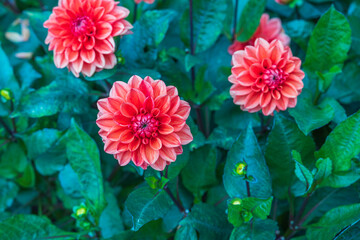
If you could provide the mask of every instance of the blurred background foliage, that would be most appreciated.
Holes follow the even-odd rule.
[[[65,69],[57,69],[44,41],[47,31],[42,25],[58,0],[2,0],[0,4],[0,125],[0,239],[191,239],[274,239],[282,236],[286,239],[359,239],[360,199],[359,193],[360,111],[360,0],[303,0],[301,4],[293,8],[278,4],[273,0],[238,0],[237,31],[243,30],[240,40],[247,41],[258,25],[261,14],[265,11],[272,17],[280,17],[285,31],[290,37],[293,54],[301,58],[306,72],[305,87],[296,108],[268,117],[242,112],[230,99],[228,77],[231,73],[231,57],[227,52],[232,36],[235,0],[193,0],[195,52],[191,54],[189,22],[189,0],[156,0],[154,4],[141,3],[137,9],[137,19],[134,23],[134,0],[123,0],[119,3],[132,11],[127,19],[134,24],[133,34],[116,40],[118,64],[115,69],[102,71],[91,77],[77,79]],[[113,82],[126,81],[134,74],[164,80],[167,84],[177,86],[180,95],[192,104],[193,109],[189,123],[195,140],[184,148],[184,152],[168,169],[164,179],[154,170],[143,170],[131,165],[120,168],[113,157],[105,153],[95,122],[97,113],[96,100],[106,97]],[[186,210],[182,212],[164,191],[164,186],[176,195]],[[243,160],[247,167],[247,179],[240,176],[236,171]],[[247,193],[246,182],[250,185],[251,197]]]

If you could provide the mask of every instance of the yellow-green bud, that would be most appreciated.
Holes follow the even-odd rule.
[[[241,163],[237,164],[235,169],[234,169],[236,174],[239,175],[243,176],[244,175],[246,174],[247,166],[247,164],[245,163]]]
[[[87,209],[84,207],[80,207],[80,208],[76,210],[76,214],[79,218],[80,217],[86,214],[87,213]]]
[[[9,100],[7,101],[11,100],[11,95],[10,91],[4,89],[0,91],[1,96],[7,100]]]
[[[236,198],[234,199],[233,199],[231,203],[234,205],[241,205],[241,199],[237,198]]]

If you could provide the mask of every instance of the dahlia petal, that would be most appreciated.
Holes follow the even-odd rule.
[[[95,39],[94,37],[90,37],[87,39],[88,40],[84,42],[83,45],[85,48],[85,49],[90,50],[94,48],[95,46]]]
[[[99,52],[100,53],[105,54],[109,54],[114,52],[114,48],[113,44],[109,41],[109,39],[100,40],[96,39],[95,41],[95,45],[94,46],[95,50]]]
[[[276,64],[280,61],[282,54],[282,52],[280,48],[279,48],[276,44],[273,48],[269,57],[270,57],[271,61],[275,63]]]
[[[103,112],[108,112],[111,110],[108,107],[108,100],[106,99],[102,99],[98,100],[97,104],[98,110],[99,108],[100,113]]]
[[[161,95],[163,96],[158,96],[155,100],[155,107],[159,109],[161,111],[159,112],[165,113],[169,110],[170,106],[170,97],[167,95]]]
[[[180,101],[180,105],[176,113],[177,114],[181,116],[185,119],[187,119],[190,113],[191,109],[191,108],[188,102],[181,100]]]
[[[166,86],[164,82],[160,80],[156,80],[152,85],[154,93],[152,94],[154,94],[154,98],[159,97],[157,96],[165,95],[167,94],[167,90]]]
[[[170,162],[174,162],[176,159],[176,154],[174,148],[170,148],[164,147],[159,150],[160,154],[160,157],[164,159],[166,161]]]
[[[104,69],[113,69],[115,66],[117,62],[117,60],[115,54],[105,54],[104,56],[105,62]]]
[[[245,108],[249,109],[251,108],[255,108],[258,104],[259,106],[260,99],[260,95],[257,93],[253,92],[251,93],[247,96],[247,97],[245,101]]]
[[[254,84],[255,80],[250,74],[243,74],[243,75],[238,77],[238,83],[242,85],[243,86],[252,86]],[[258,77],[260,76],[259,74]]]
[[[271,115],[274,111],[276,107],[276,103],[273,99],[266,107],[262,108],[263,114],[266,116]]]
[[[249,70],[250,75],[254,78],[257,78],[261,76],[263,72],[263,68],[261,64],[257,63],[258,64],[253,64],[250,68],[250,72]]]
[[[119,111],[115,113],[114,116],[113,120],[118,124],[124,126],[129,126],[131,123],[131,119],[121,114],[121,111]]]
[[[152,168],[158,171],[163,171],[165,168],[167,164],[166,165],[166,161],[161,158],[159,158],[154,164],[150,165]]]
[[[130,118],[136,115],[137,113],[138,115],[138,111],[136,107],[136,106],[131,103],[129,103],[125,102],[121,104],[120,109],[120,110],[122,114],[123,115]]]
[[[127,17],[129,15],[130,11],[126,8],[120,6],[116,6],[112,11],[111,14],[115,15],[118,19],[122,19]]]
[[[94,20],[95,21],[96,21],[100,19],[101,19],[105,12],[105,9],[102,7],[98,7],[94,9],[94,14],[93,12]]]
[[[83,66],[82,71],[81,71],[85,76],[90,77],[94,74],[96,70],[96,66],[93,64],[84,63]]]
[[[105,8],[105,12],[107,13],[113,11],[113,10],[115,6],[115,2],[110,0],[111,1],[107,0],[103,0],[102,2],[102,6]]]
[[[95,61],[94,59],[94,64],[97,68],[101,68],[101,69],[105,67],[105,58],[103,54],[96,52]]]
[[[178,109],[180,105],[180,99],[177,95],[172,97],[171,96],[170,104],[170,108],[167,114],[170,115],[174,114]]]
[[[137,151],[132,152],[132,160],[136,166],[140,166],[144,163],[144,159],[143,159],[141,154],[139,149],[138,151],[137,149]]]
[[[82,70],[84,63],[81,57],[78,57],[78,59],[71,63],[71,65],[73,68],[75,72],[80,73]]]
[[[176,133],[179,137],[182,145],[186,145],[191,142],[193,141],[193,137],[189,126],[186,124],[185,124],[181,131],[180,131]]]
[[[59,54],[55,53],[54,56],[54,62],[57,68],[62,68],[66,67],[67,64],[68,66],[68,61],[65,57],[65,54]]]
[[[143,104],[145,110],[150,113],[151,111],[154,107],[154,101],[151,97],[147,97],[144,102],[144,106]]]
[[[285,66],[283,70],[288,73],[293,72],[295,69],[295,63],[293,62],[288,62]]]
[[[66,48],[65,55],[66,59],[70,62],[73,62],[78,59],[79,53],[78,51],[72,51],[72,49],[70,48]]]
[[[175,132],[177,132],[181,130],[184,126],[186,124],[186,120],[180,116],[175,114],[171,116],[171,126],[173,126]]]
[[[168,124],[161,124],[158,128],[159,133],[163,135],[167,135],[173,133],[174,131],[174,127]]]
[[[301,81],[296,81],[289,79],[286,81],[286,84],[293,86],[295,89],[302,89],[304,87],[304,83]]]
[[[112,128],[114,124],[113,117],[111,114],[106,113],[102,115],[96,120],[96,123],[99,127],[100,128],[104,130],[108,131]]]
[[[276,100],[280,99],[281,95],[279,91],[275,89],[271,91],[272,98]]]
[[[149,83],[144,80],[143,82],[142,80],[139,86],[140,91],[147,97],[153,97],[153,89],[150,83]]]
[[[132,131],[133,130],[128,129],[124,129],[126,130],[123,130],[119,138],[119,140],[122,144],[123,143],[127,144],[133,141],[134,139],[134,135]]]
[[[114,113],[119,111],[120,109],[121,104],[125,101],[124,100],[118,97],[111,97],[107,98],[108,100],[108,102],[109,110]]]
[[[111,24],[107,22],[98,22],[96,26],[96,31],[95,38],[102,40],[108,38],[111,34],[113,29]]]
[[[175,148],[174,149],[176,154],[179,155],[183,153],[183,149],[182,146],[180,146]]]
[[[289,100],[288,107],[291,108],[295,107],[297,103],[297,98],[290,98]]]
[[[297,90],[291,85],[284,83],[282,88],[281,90],[281,94],[285,96],[285,97],[292,98],[298,95]]]
[[[145,99],[145,96],[140,90],[132,88],[127,94],[126,96],[126,100],[127,102],[131,102],[133,104],[139,109],[143,107]]]
[[[160,123],[165,124],[169,124],[171,121],[171,117],[169,115],[165,114],[160,114],[157,118]]]
[[[133,151],[132,152],[137,150],[140,145],[141,141],[138,137],[135,137],[132,142],[129,143],[128,147],[129,151]]]
[[[150,147],[154,149],[155,150],[160,150],[162,147],[162,143],[160,139],[156,137],[155,138],[151,138],[149,143]]]
[[[262,38],[257,38],[259,39],[256,39],[255,43],[255,47],[257,47],[261,45],[265,50],[268,50],[270,46],[270,45],[266,40]]]
[[[143,159],[150,165],[155,163],[159,157],[159,150],[155,150],[153,149],[148,145],[141,145],[140,147],[140,151]]]
[[[259,47],[257,49],[257,55],[259,59],[263,59],[268,57],[268,52],[266,48],[261,44],[259,44]]]
[[[132,88],[139,88],[140,84],[143,80],[143,79],[136,75],[135,75],[131,77],[128,83],[128,85]]]
[[[285,111],[287,109],[288,105],[289,99],[285,97],[284,97],[280,98],[280,99],[276,101],[277,108],[281,110],[281,111]]]
[[[118,152],[117,149],[117,145],[118,143],[114,141],[108,140],[106,141],[105,142],[104,151],[109,154],[116,154]]]
[[[115,22],[113,25],[112,33],[111,34],[112,36],[116,36],[125,34],[128,30],[124,24],[123,25],[122,21],[117,21],[119,22]]]
[[[271,94],[269,93],[261,93],[260,100],[260,105],[261,107],[265,107],[270,103],[271,99]]]
[[[116,125],[114,125],[109,131],[106,137],[111,140],[114,141],[118,141],[120,138],[121,133],[128,128],[124,127],[123,127]]]
[[[110,91],[110,97],[117,97],[117,96],[122,98],[125,99],[126,97],[127,92],[131,91],[130,90],[130,88],[128,84],[124,82],[120,81],[118,81],[114,83],[113,86]]]
[[[246,103],[246,101],[247,95],[242,95],[244,96],[240,95],[236,95],[232,96],[233,98],[233,102],[237,105],[242,105]]]
[[[178,96],[178,91],[176,87],[172,86],[168,86],[166,87],[167,91],[167,94],[170,96]]]
[[[124,166],[128,164],[129,164],[129,163],[131,159],[131,152],[129,151],[124,151],[126,152],[122,152],[115,155],[116,160],[117,159],[120,166]]]
[[[250,87],[246,87],[241,85],[233,85],[230,89],[230,93],[233,95],[245,95],[249,94],[252,90]]]
[[[83,61],[90,64],[94,62],[95,58],[95,51],[93,49],[89,50],[83,48],[81,51],[81,55],[80,53],[82,60],[83,58]]]
[[[180,137],[176,134],[174,133],[172,133],[168,135],[160,135],[160,138],[162,142],[163,146],[170,148],[179,146],[181,143]]]

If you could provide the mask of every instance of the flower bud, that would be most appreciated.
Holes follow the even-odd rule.
[[[11,94],[11,92],[9,90],[3,89],[0,91],[0,94],[4,99],[8,101],[12,99]]]
[[[242,176],[246,175],[247,171],[247,164],[245,163],[238,163],[235,168],[234,171],[235,174],[238,175]]]

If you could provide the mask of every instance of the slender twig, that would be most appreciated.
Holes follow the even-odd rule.
[[[181,202],[180,201],[179,186],[179,178],[177,175],[176,182],[176,195],[177,201]]]
[[[137,19],[137,16],[138,4],[135,3],[134,7],[133,16],[133,23],[135,23]]]
[[[13,128],[13,134],[16,134],[17,132],[17,130],[15,120],[14,118],[11,118],[11,120]],[[14,104],[12,100],[11,102],[11,112],[15,111],[14,110]]]
[[[228,199],[228,195],[225,195],[224,197],[219,200],[219,201],[214,204],[214,206],[217,206],[227,199]]]
[[[186,214],[186,211],[182,204],[176,199],[168,187],[168,185],[166,184],[163,189],[165,190],[165,191],[169,196],[178,208],[179,209],[181,213]]]
[[[198,105],[194,105],[195,110],[196,112],[197,120],[197,124],[199,128],[200,131],[205,134],[205,130],[203,124],[202,119],[200,106]]]
[[[208,107],[206,105],[205,110],[205,137],[207,138],[210,134],[210,112]]]
[[[294,221],[294,207],[293,198],[292,196],[290,187],[288,187],[289,205],[289,224],[290,228],[292,228]]]
[[[232,42],[234,42],[236,38],[236,34],[237,20],[238,4],[239,0],[235,0],[234,16],[233,26],[232,33]]]
[[[0,120],[0,124],[3,125],[3,126],[7,132],[11,135],[12,138],[15,138],[14,134],[6,123],[1,117]]]
[[[295,223],[297,223],[302,216],[307,205],[309,201],[310,197],[310,195],[307,195],[307,196],[304,200],[297,215],[295,219]]]
[[[21,13],[19,12],[21,11],[17,8],[16,3],[12,4],[9,0],[6,0],[2,1],[4,5],[9,7],[11,10],[12,11],[17,14]]]
[[[251,197],[250,186],[249,182],[246,180],[246,185],[247,193],[248,197]]]
[[[276,219],[277,211],[278,203],[278,199],[275,198],[274,201],[273,213],[272,218],[275,222]]]

